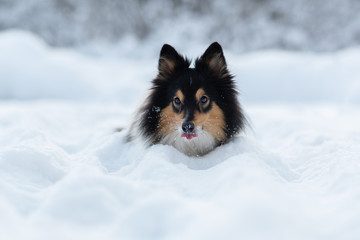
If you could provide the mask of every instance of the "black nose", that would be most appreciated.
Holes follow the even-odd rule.
[[[185,122],[182,124],[182,128],[185,133],[191,133],[193,132],[195,127],[193,122]]]

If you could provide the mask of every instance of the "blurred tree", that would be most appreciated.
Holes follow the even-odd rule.
[[[200,0],[101,0],[0,0],[0,29],[18,28],[34,32],[42,37],[51,45],[64,46],[74,46],[98,41],[112,44],[125,36],[133,36],[140,40],[145,40],[155,36],[160,39],[170,36],[175,40],[191,43],[198,42],[206,44],[213,40],[220,41],[235,51],[248,51],[264,48],[277,48],[297,50],[328,51],[336,50],[347,46],[358,45],[360,41],[360,0],[287,0],[216,0],[212,1]]]

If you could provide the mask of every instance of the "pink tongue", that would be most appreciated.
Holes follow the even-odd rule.
[[[199,135],[195,134],[186,134],[184,133],[180,136],[183,137],[187,137],[185,138],[189,140],[192,139],[193,137],[197,137]]]

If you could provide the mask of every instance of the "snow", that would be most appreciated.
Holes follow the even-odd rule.
[[[124,132],[113,132],[118,127],[126,126],[155,74],[157,59],[149,56],[137,59],[86,56],[70,49],[51,48],[35,36],[21,31],[0,32],[0,228],[2,239],[242,239],[358,239],[360,235],[358,224],[360,220],[360,189],[358,185],[360,178],[360,121],[359,49],[351,49],[329,54],[318,54],[269,51],[238,55],[225,51],[230,68],[237,76],[243,106],[251,122],[251,128],[243,135],[203,157],[196,158],[188,157],[169,146],[157,145],[145,150],[141,145],[124,142]],[[186,52],[191,58],[201,53],[206,48]],[[159,49],[148,47],[156,55]]]

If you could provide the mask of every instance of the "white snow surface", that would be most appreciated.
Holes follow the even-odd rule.
[[[0,32],[0,239],[312,239],[360,239],[360,108],[360,49],[350,49],[326,55],[270,51],[239,55],[225,51],[230,70],[235,73],[242,94],[240,99],[251,123],[247,131],[231,142],[202,157],[188,157],[170,146],[158,145],[145,149],[138,144],[124,142],[124,132],[114,132],[115,128],[127,125],[136,107],[144,98],[144,94],[156,72],[157,59],[153,57],[116,59],[83,55],[73,50],[50,48],[34,35],[18,31]],[[203,52],[205,48],[184,52],[192,58]],[[160,50],[153,46],[147,49],[156,52]]]

